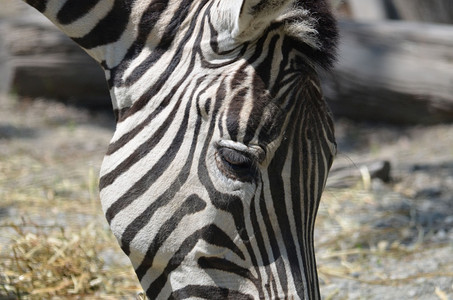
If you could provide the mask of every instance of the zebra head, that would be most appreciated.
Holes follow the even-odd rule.
[[[336,39],[335,23],[324,0],[147,0],[47,1],[27,0],[56,23],[101,64],[106,73],[117,118],[117,127],[103,163],[100,182],[101,200],[106,217],[123,250],[129,257],[148,298],[271,299],[319,299],[319,293],[313,242],[313,229],[319,201],[336,148],[330,113],[322,97],[316,69],[331,65]]]

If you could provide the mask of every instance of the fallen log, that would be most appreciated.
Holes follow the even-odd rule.
[[[2,94],[7,93],[10,87],[11,78],[12,72],[12,67],[10,64],[10,57],[7,48],[6,41],[2,38],[0,38],[0,94]],[[0,36],[5,36],[6,32],[6,28],[1,26],[1,22],[0,25]]]
[[[70,39],[59,32],[54,25],[44,19],[30,17],[27,13],[22,17],[0,23],[0,32],[2,32],[3,50],[3,56],[0,51],[0,70],[10,83],[10,91],[20,96],[27,97],[43,97],[60,99],[86,106],[97,107],[110,105],[109,94],[104,74],[102,70],[95,61],[91,58]]]
[[[365,1],[361,0],[347,0],[347,2],[342,2],[347,4],[349,7],[354,20],[385,20],[388,16],[384,2],[381,0],[369,0]]]
[[[369,0],[365,1],[361,0],[345,0],[335,2],[339,3],[339,14],[344,17],[358,21],[366,21],[392,19],[393,20],[418,21],[423,22],[453,24],[453,1],[449,0]]]
[[[338,64],[333,75],[326,75],[324,79],[324,90],[334,114],[358,120],[411,124],[429,124],[453,121],[453,26],[403,22],[398,21],[350,22],[340,22],[342,34]],[[41,20],[28,14],[0,24],[2,39],[0,46],[0,70],[3,86],[11,81],[11,90],[20,96],[58,98],[72,101],[83,105],[97,106],[110,105],[109,94],[101,68],[73,42],[62,34],[46,20]],[[6,48],[8,57],[2,53],[1,48]]]
[[[355,164],[351,164],[343,166],[334,164],[331,170],[330,170],[326,185],[329,188],[344,188],[351,187],[362,181],[366,189],[370,188],[371,180],[378,179],[384,183],[388,183],[392,181],[391,170],[391,165],[389,161],[381,160],[383,161],[377,161],[362,163],[357,165]]]
[[[440,23],[446,23],[453,24],[453,1],[449,0],[390,0],[396,9],[400,18],[404,20],[417,21],[431,22]]]
[[[334,73],[323,77],[325,94],[335,115],[358,120],[386,122],[405,124],[429,124],[453,121],[453,26],[394,21],[358,22],[345,21],[340,23],[341,35],[338,64]]]

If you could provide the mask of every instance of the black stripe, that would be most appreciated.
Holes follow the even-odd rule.
[[[177,91],[183,84],[187,79],[187,77],[191,71],[194,63],[194,61],[192,58],[190,66],[188,70],[181,80],[176,84],[173,87],[154,110],[150,114],[147,118],[140,123],[133,127],[132,130],[122,136],[116,141],[110,144],[108,149],[106,155],[110,155],[122,148],[125,144],[137,135],[143,130],[145,126],[149,124],[172,102],[173,98]],[[126,120],[126,113],[131,116],[130,112],[125,111],[120,117],[118,121],[120,122]],[[205,78],[205,76],[203,76],[196,81],[196,86],[199,86]],[[180,97],[180,99],[184,97],[184,90]],[[190,84],[190,82],[186,84],[186,89]],[[126,109],[129,110],[129,108]]]
[[[191,36],[188,33],[180,44],[174,56],[166,69],[162,71],[156,82],[142,95],[135,101],[133,105],[126,113],[120,121],[122,121],[131,115],[139,111],[156,95],[161,91],[165,83],[170,79],[180,62],[185,51],[183,46]],[[131,84],[139,79],[152,65],[155,61],[149,61],[149,56],[129,77],[127,84]],[[166,99],[171,100],[175,92],[184,81],[187,81],[187,79],[192,72],[195,64],[195,53],[192,53],[191,63],[187,67],[187,71],[181,79],[168,93],[164,100]],[[156,48],[150,56],[157,55],[159,56],[167,50]],[[195,18],[192,22],[190,32],[196,26]]]
[[[43,13],[46,9],[48,2],[48,0],[26,0],[26,4],[27,3],[32,6],[40,12]]]
[[[86,15],[92,8],[98,4],[100,0],[68,0],[63,6],[57,15],[57,19],[60,24],[65,25],[72,23],[82,17]]]
[[[272,225],[266,205],[263,193],[260,196],[260,210],[262,218],[266,228],[267,234],[271,248],[274,260],[273,261],[275,264],[281,286],[286,297],[288,291],[288,285],[285,266],[282,257],[276,237],[276,235]],[[277,291],[275,284],[274,286],[274,290]],[[273,180],[270,177],[269,180]]]
[[[311,287],[310,293],[316,291],[312,289],[316,283],[312,277],[313,272],[310,270],[316,270],[315,259],[313,245],[313,233],[317,210],[320,198],[314,198],[316,180],[319,175],[319,169],[315,169],[318,158],[320,154],[320,146],[318,143],[318,138],[316,130],[316,121],[313,115],[314,114],[313,110],[308,110],[307,122],[311,125],[307,131],[307,139],[309,139],[308,155],[311,160],[311,172],[307,174],[308,177],[305,181],[306,187],[312,194],[309,201],[310,206],[307,212],[307,220],[308,226],[305,231],[307,243],[308,246],[304,253],[307,258],[307,275],[309,275],[307,279],[308,283]]]
[[[169,2],[168,0],[156,0],[151,2],[147,8],[143,13],[138,26],[138,34],[137,38],[129,48],[122,62],[116,67],[112,69],[112,75],[108,81],[110,87],[115,86],[120,86],[122,83],[122,78],[125,72],[129,66],[130,62],[134,61],[140,54],[143,48],[144,48],[149,37],[150,32],[153,30],[156,24],[165,10],[167,9]]]
[[[129,108],[130,107],[126,107],[124,108],[118,109],[114,109],[113,112],[115,119],[116,122],[120,121],[119,120],[123,118],[123,116],[125,113]],[[107,154],[109,154],[108,152]]]
[[[290,145],[293,141],[290,139],[284,139],[277,150],[269,166],[268,170],[269,174],[274,174],[270,176],[270,189],[273,206],[277,219],[278,225],[280,229],[281,237],[286,249],[288,262],[294,282],[296,283],[296,289],[297,293],[300,298],[304,298],[304,292],[303,285],[297,283],[302,283],[301,275],[303,270],[301,270],[297,257],[296,246],[288,217],[287,202],[291,200],[286,198],[284,188],[285,183],[281,176],[285,163]],[[297,177],[291,184],[300,184]],[[287,296],[288,286],[284,286],[285,296]],[[296,121],[293,117],[289,123],[291,124]],[[305,228],[301,228],[298,230],[306,230]]]
[[[253,275],[249,269],[240,266],[230,261],[223,258],[213,257],[200,257],[198,260],[198,264],[200,268],[205,269],[212,269],[221,271],[234,274],[249,280],[255,284],[257,287],[259,283]]]
[[[268,281],[265,287],[267,291],[268,295],[271,295],[271,286],[270,288],[271,281],[275,286],[275,281],[270,279],[272,278],[270,267],[270,263],[269,254],[266,248],[264,241],[263,234],[260,228],[258,221],[257,213],[256,211],[257,207],[255,204],[255,197],[253,197],[251,201],[250,208],[251,213],[250,218],[254,232],[254,234],[257,244],[259,250],[261,255],[262,262],[268,277]]]
[[[262,80],[259,74],[255,73],[253,77],[252,88],[252,101],[248,101],[248,105],[252,107],[247,120],[245,131],[244,144],[249,144],[255,135],[256,131],[260,124],[263,117],[263,113],[266,108],[272,100],[266,86]]]
[[[277,98],[273,99],[274,106],[268,105],[272,118],[267,118],[259,134],[259,144],[267,144],[282,135],[282,125],[286,118],[288,113],[297,105],[298,101],[296,96],[298,91],[304,87],[300,84],[300,79],[302,75],[299,69],[289,68],[289,59],[291,51],[285,39],[282,44],[281,49],[283,57],[275,80],[276,84],[271,89],[271,95],[276,95],[285,87],[285,91]],[[304,71],[312,69],[310,68],[304,68]]]
[[[127,191],[107,209],[106,213],[105,213],[107,221],[110,223],[115,216],[122,210],[124,209],[140,196],[145,193],[148,189],[163,173],[169,166],[179,151],[184,139],[189,121],[190,109],[193,101],[189,101],[185,110],[184,118],[171,144],[163,155],[149,171],[145,174]],[[193,141],[197,141],[195,137]]]
[[[193,160],[194,154],[198,140],[198,137],[201,124],[201,118],[198,118],[194,130],[194,136],[188,157],[178,176],[165,192],[151,203],[135,220],[131,222],[123,233],[125,245],[122,245],[124,251],[128,254],[129,250],[128,245],[145,224],[146,224],[151,220],[157,209],[169,203],[187,180]]]
[[[301,140],[305,138],[303,131],[306,125],[303,119],[303,114],[302,105],[300,105],[294,109],[294,113],[292,115],[298,119],[290,122],[289,126],[292,127],[290,131],[292,142],[291,178],[292,184],[291,183],[292,206],[292,210],[295,222],[295,226],[297,235],[297,243],[301,249],[301,256],[304,256],[304,252],[307,247],[304,242],[305,241],[303,237],[307,231],[307,226],[304,222],[306,219],[305,215],[302,215],[302,211],[307,209],[306,206],[306,200],[302,199],[301,188],[301,183],[306,179],[304,175],[306,174],[308,170],[307,166],[301,165],[301,158],[303,159],[303,154],[308,150],[301,145]],[[304,196],[309,197],[305,190]],[[305,99],[299,99],[302,101]]]
[[[256,72],[261,79],[264,84],[265,87],[270,88],[270,81],[272,69],[273,61],[276,57],[275,55],[276,45],[280,37],[278,34],[275,34],[271,39],[267,47],[268,52],[265,58],[259,64],[256,68]]]
[[[275,55],[275,48],[280,36],[276,35],[272,37],[268,47],[268,52],[264,59],[255,69],[256,69],[253,80],[252,89],[253,93],[252,100],[247,104],[252,106],[252,108],[247,122],[244,140],[244,144],[249,144],[257,132],[257,129],[260,124],[263,117],[263,113],[270,102],[272,95],[268,92],[273,89],[270,86],[270,79],[272,70],[271,66]],[[275,126],[271,126],[270,128],[275,128]]]
[[[154,119],[170,104],[173,99],[174,94],[179,87],[180,89],[180,85],[173,87],[171,93],[167,95],[156,109],[152,111],[146,119],[132,128],[132,130],[122,136],[116,141],[111,143],[108,148],[106,155],[110,155],[114,153],[120,149],[128,142],[136,136]],[[124,121],[125,117],[127,113],[126,109],[119,117],[118,122]],[[163,127],[163,123],[160,127]],[[167,120],[172,117],[165,119]]]
[[[267,32],[257,41],[255,46],[255,50],[250,58],[247,59],[247,61],[249,65],[253,65],[254,62],[261,57],[263,49],[265,48],[264,45],[268,35],[269,31],[265,31]]]
[[[240,127],[240,123],[241,119],[240,114],[243,107],[245,103],[251,101],[247,101],[248,86],[237,91],[230,101],[228,108],[226,122],[226,126],[231,139],[232,141],[237,141]]]
[[[240,16],[244,13],[243,9],[244,11],[245,3],[248,1],[243,0],[240,8],[239,16],[242,17]]]
[[[159,233],[163,232],[161,236],[156,236],[153,241],[148,250],[143,261],[140,266],[136,269],[136,273],[140,281],[148,270],[152,266],[154,258],[157,252],[165,240],[169,236],[176,226],[171,224],[167,221],[161,228]],[[237,255],[242,259],[244,259],[244,255],[241,250],[237,247],[229,236],[223,231],[215,225],[210,225],[212,226],[207,227],[202,236],[203,240],[204,240],[210,244],[228,249]]]
[[[220,247],[226,248],[230,250],[240,257],[243,260],[245,260],[245,257],[243,253],[237,246],[231,238],[221,229],[214,225],[212,225],[203,235],[203,239],[207,242],[213,245]]]
[[[240,113],[246,101],[247,92],[250,87],[246,86],[244,88],[244,81],[247,79],[248,75],[246,71],[248,64],[244,63],[236,70],[230,82],[230,89],[235,92],[229,104],[228,109],[226,115],[226,129],[227,129],[231,139],[237,141],[237,137],[239,130]]]
[[[146,294],[149,299],[157,299],[158,296],[167,282],[169,273],[170,274],[179,267],[186,257],[192,250],[198,242],[206,228],[201,228],[192,234],[184,240],[180,247],[175,253],[167,264],[161,275],[154,281],[150,285],[146,291]]]
[[[252,300],[254,299],[252,295],[246,294],[236,291],[230,290],[226,288],[211,286],[189,285],[181,289],[173,291],[169,299],[173,300],[180,299],[194,298],[215,299],[238,300]]]
[[[221,231],[217,226],[213,225],[209,225],[202,228],[196,231],[184,240],[179,249],[178,249],[170,260],[160,276],[154,281],[150,285],[146,292],[148,298],[152,299],[156,299],[160,293],[167,282],[169,273],[170,274],[179,267],[184,260],[186,256],[190,253],[199,241],[201,239],[209,242],[213,235]]]
[[[269,143],[276,140],[279,136],[284,134],[282,126],[284,123],[286,116],[286,112],[278,105],[278,101],[288,94],[286,92],[283,96],[275,101],[277,103],[272,103],[267,106],[268,115],[273,117],[266,117],[260,131],[258,135],[258,144],[263,146],[264,149]]]
[[[128,170],[139,161],[154,149],[154,148],[165,135],[169,129],[175,118],[183,97],[185,96],[184,93],[187,89],[186,87],[168,116],[151,137],[144,142],[119,164],[115,169],[104,175],[100,179],[100,183],[99,185],[101,190],[113,183],[115,179]],[[112,144],[109,148],[108,154],[110,154],[112,150],[116,150],[118,146],[123,146],[137,134],[128,133],[122,136],[117,142]],[[131,133],[136,133],[137,128],[143,129],[144,125],[143,122],[140,127],[135,127]]]
[[[185,0],[180,3],[180,5],[166,28],[158,45],[153,50],[151,54],[138,66],[134,70],[127,78],[124,83],[126,86],[130,86],[137,82],[165,53],[167,53],[168,49],[172,44],[178,32],[183,21],[184,21],[188,14],[193,0]],[[156,86],[163,85],[179,64],[183,56],[187,51],[184,46],[192,35],[197,24],[199,15],[200,13],[198,8],[196,14],[192,20],[189,28],[183,39],[178,43],[178,47],[172,60],[168,65],[166,69],[162,71],[161,75],[155,85]],[[136,107],[137,103],[133,106]],[[119,85],[116,82],[115,85]]]
[[[100,46],[109,44],[117,41],[126,29],[134,2],[134,0],[115,0],[113,7],[106,17],[100,20],[98,24],[86,35],[80,38],[73,38],[74,41],[82,47],[86,49],[91,49]]]
[[[219,116],[217,126],[219,130],[220,136],[224,137],[225,135],[223,126],[223,122],[222,124],[224,117],[224,111],[222,111]]]
[[[260,13],[264,10],[271,10],[269,9],[275,10],[279,8],[283,4],[278,4],[274,3],[277,1],[264,0],[261,0],[261,1],[252,7],[250,12],[247,12],[253,15],[256,15]]]
[[[307,216],[309,212],[310,206],[312,199],[310,193],[308,179],[308,170],[310,166],[309,164],[310,158],[308,149],[310,148],[310,144],[308,140],[308,135],[307,131],[309,127],[309,119],[307,113],[306,106],[304,106],[300,114],[304,116],[299,126],[300,148],[304,150],[300,154],[300,158],[301,163],[300,168],[305,171],[303,174],[304,181],[302,181],[302,193],[303,197],[302,202],[304,206],[302,224],[304,230],[305,228],[303,237],[306,237],[306,229],[309,228],[309,222]],[[305,248],[307,247],[307,244],[300,244]],[[308,241],[303,241],[306,243]],[[303,263],[306,264],[306,262]]]
[[[202,21],[201,28],[201,33],[204,32],[205,20],[208,19],[208,21],[210,32],[210,46],[212,51],[216,54],[222,56],[222,62],[218,63],[213,63],[206,59],[203,52],[198,44],[194,45],[193,49],[200,55],[201,65],[204,68],[208,68],[212,69],[221,68],[228,65],[238,61],[243,58],[249,46],[249,42],[247,42],[240,44],[234,48],[228,50],[222,51],[219,50],[218,41],[218,33],[215,29],[212,23],[211,18],[211,10],[212,6],[212,2],[206,11],[206,12]],[[228,58],[228,54],[231,53],[239,49],[240,49],[235,57]]]
[[[161,225],[159,230],[150,245],[145,255],[143,260],[139,266],[135,271],[140,281],[149,269],[152,267],[155,256],[163,244],[177,227],[183,218],[188,215],[201,211],[206,207],[206,203],[201,198],[196,195],[190,195],[184,202],[172,215],[168,220]],[[130,235],[127,229],[122,236],[122,248],[126,255],[130,254],[129,246],[135,234]],[[143,228],[143,224],[138,224],[142,226]]]
[[[288,72],[287,68],[289,50],[283,46],[281,51],[285,52],[288,51],[283,57],[275,81],[276,83],[271,90],[271,95],[273,96],[279,94],[280,90],[286,87],[284,92],[272,100],[272,104],[268,104],[267,108],[272,118],[266,118],[258,136],[259,144],[263,144],[266,145],[277,138],[282,134],[282,125],[293,106],[294,100],[291,94],[294,89],[298,89],[301,88],[294,83],[294,78],[285,82],[283,77],[287,76]],[[299,73],[293,76],[299,78]],[[284,104],[286,100],[288,103]]]

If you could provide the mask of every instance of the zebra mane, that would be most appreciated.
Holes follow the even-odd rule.
[[[259,38],[262,34],[268,30],[279,28],[283,25],[283,33],[294,41],[294,48],[299,49],[303,54],[307,55],[309,60],[314,64],[327,69],[330,68],[335,60],[337,39],[338,35],[336,22],[327,0],[219,0],[216,7],[218,24],[217,29],[221,30],[226,30],[235,41],[240,42],[245,42]]]
[[[338,31],[336,21],[332,13],[328,4],[325,0],[295,0],[291,8],[275,21],[285,23],[285,33],[294,40],[297,49],[298,48],[310,58],[312,62],[326,69],[331,68],[336,58],[338,35]]]

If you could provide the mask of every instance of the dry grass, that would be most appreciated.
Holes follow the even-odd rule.
[[[13,231],[10,237],[12,242],[0,248],[0,296],[12,296],[21,299],[49,299],[56,296],[87,299],[91,298],[114,299],[123,296],[132,296],[139,291],[133,270],[128,266],[111,263],[107,266],[102,256],[117,241],[113,241],[109,232],[93,223],[78,230],[68,229],[58,226],[42,226],[27,222],[19,224],[6,224],[2,226]]]
[[[0,211],[6,211],[6,215],[0,219],[0,299],[133,299],[141,289],[134,272],[127,259],[117,262],[119,257],[123,255],[104,220],[98,199],[96,170],[92,167],[70,168],[71,158],[67,162],[55,161],[51,158],[44,160],[40,157],[35,158],[28,153],[17,153],[16,155],[0,158]]]

